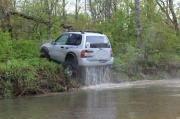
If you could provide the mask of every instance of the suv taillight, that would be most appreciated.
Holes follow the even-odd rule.
[[[81,58],[91,57],[95,56],[94,55],[93,51],[86,50],[82,50],[81,53]]]
[[[81,53],[81,58],[85,58],[85,54],[86,50],[82,50]]]
[[[110,57],[113,57],[113,52],[111,48],[110,53]]]

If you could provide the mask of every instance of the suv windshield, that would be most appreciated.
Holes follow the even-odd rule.
[[[110,48],[110,44],[108,39],[106,38],[108,37],[102,36],[86,36],[86,44],[89,44],[90,46],[90,48]]]

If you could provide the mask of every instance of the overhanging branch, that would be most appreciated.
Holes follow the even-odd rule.
[[[42,19],[37,18],[32,16],[25,15],[25,14],[13,11],[9,12],[12,14],[10,15],[16,15],[23,18],[34,21],[34,22],[41,23],[47,25],[51,25],[51,22],[50,21],[46,21]]]

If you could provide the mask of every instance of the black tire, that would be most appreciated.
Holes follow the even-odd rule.
[[[50,56],[48,52],[44,47],[43,49],[42,47],[41,52],[40,58],[45,58],[49,61],[51,61],[51,60]]]
[[[65,68],[67,74],[71,77],[76,79],[78,76],[78,65],[77,61],[73,58],[69,59],[67,59],[64,64],[64,68]]]

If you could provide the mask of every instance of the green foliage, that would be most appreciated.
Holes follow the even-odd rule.
[[[0,94],[1,94],[5,97],[14,96],[19,96],[23,95],[32,94],[42,93],[47,90],[52,91],[62,91],[66,90],[75,84],[71,85],[71,83],[70,78],[65,75],[65,72],[61,65],[56,63],[50,62],[44,59],[34,58],[35,59],[27,60],[12,60],[7,64],[9,65],[5,65],[1,63],[0,68]]]
[[[13,50],[11,46],[12,44],[12,40],[11,42],[9,33],[4,33],[0,31],[0,63],[2,61],[6,63],[7,61],[8,63],[8,59],[9,61],[12,57]]]
[[[26,40],[21,39],[17,40],[13,40],[12,43],[12,48],[16,50],[15,51],[13,58],[18,59],[30,59],[36,57],[40,56],[39,55],[39,43],[37,41],[33,40]]]
[[[141,56],[139,56],[140,52],[141,51],[137,48],[133,47],[129,45],[126,45],[125,48],[126,50],[124,54],[120,55],[118,56],[120,57],[115,57],[115,60],[113,65],[116,70],[116,71],[125,73],[126,74],[131,78],[133,79],[131,80],[135,80],[135,78],[137,78],[137,75],[139,79],[141,79],[138,75],[140,74],[138,74],[140,71],[140,67],[138,67],[138,63],[140,59],[141,61]]]
[[[14,58],[15,59],[27,59],[37,57],[39,56],[39,43],[37,41],[33,40],[21,40],[23,39],[15,40],[10,40],[10,36],[9,33],[0,33],[0,37],[1,41],[0,46],[0,61],[3,62],[1,61],[5,62],[5,63]]]
[[[119,9],[112,17],[111,23],[106,22],[108,21],[103,22],[99,25],[97,25],[98,30],[102,31],[107,35],[111,42],[114,53],[116,55],[123,53],[126,49],[126,46],[124,45],[128,44],[134,46],[136,46],[136,40],[135,29],[134,20],[134,16],[131,15],[133,14],[126,14],[123,9]]]
[[[150,24],[146,24],[144,25],[144,29],[142,30],[142,34],[143,44],[142,42],[143,51],[147,54],[146,61],[159,63],[171,61],[176,60],[178,59],[177,54],[179,52],[178,50],[179,42],[178,38],[175,33],[174,33],[164,24],[160,22],[161,23],[155,22],[150,21],[152,22]]]
[[[33,87],[28,85],[31,85],[31,80],[35,79],[34,78],[34,74],[35,70],[32,66],[28,64],[28,62],[23,61],[11,60],[6,66],[2,64],[1,63],[0,72],[1,76],[1,80],[3,83],[4,91],[1,93],[5,96],[7,95],[6,93],[6,89],[9,92],[11,92],[11,94],[18,95],[22,92],[25,93],[24,91],[28,90],[32,88]],[[6,85],[8,84],[12,85],[10,86]]]
[[[168,65],[172,62],[179,62],[180,58],[180,54],[179,49],[180,42],[174,30],[170,28],[170,26],[164,23],[164,19],[159,11],[156,10],[156,4],[152,1],[150,1],[151,4],[147,3],[143,4],[146,6],[141,6],[141,17],[142,33],[141,48],[137,48],[136,28],[134,23],[135,19],[134,8],[132,4],[128,2],[125,2],[126,6],[117,10],[113,15],[110,23],[107,21],[101,22],[103,23],[97,25],[97,29],[104,32],[107,35],[111,42],[114,54],[115,59],[114,66],[115,70],[121,73],[127,74],[131,80],[143,79],[147,77],[148,73],[154,77],[158,78],[156,71],[164,69],[156,69],[161,67],[163,63]],[[158,65],[153,70],[154,65]]]

